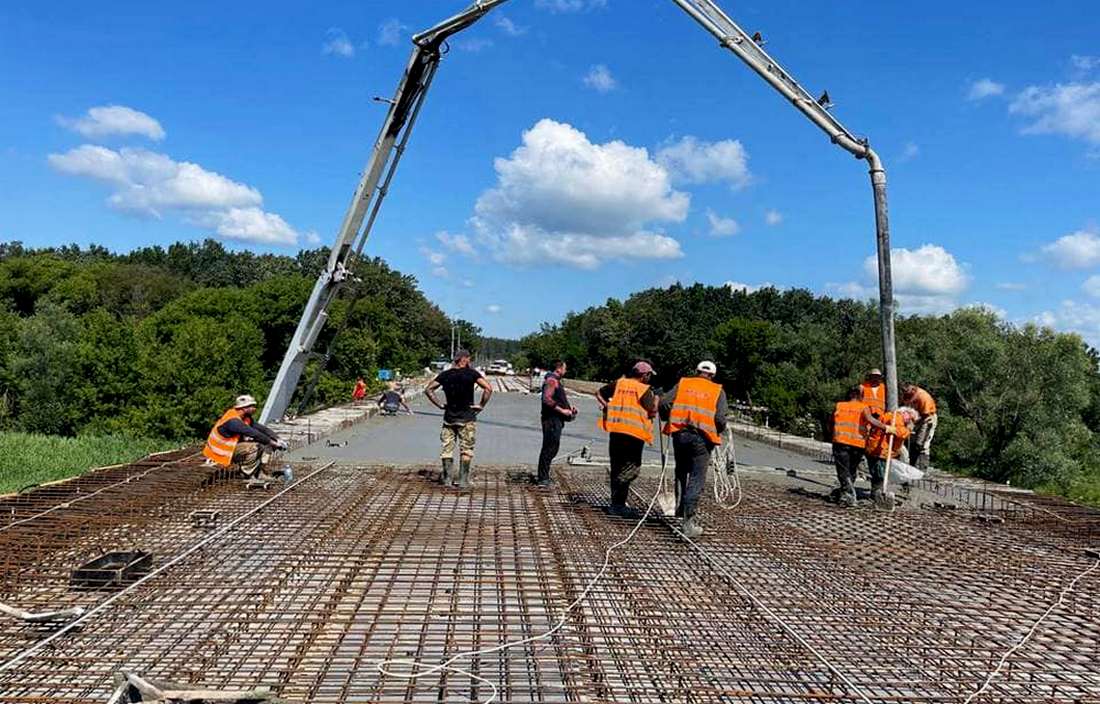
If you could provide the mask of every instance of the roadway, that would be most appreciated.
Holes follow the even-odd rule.
[[[410,404],[416,414],[373,418],[294,452],[293,459],[336,459],[340,461],[369,464],[433,464],[437,461],[442,413],[419,395]],[[539,418],[539,402],[536,394],[497,391],[479,418],[475,465],[535,465],[541,446],[541,428]],[[566,426],[556,464],[564,463],[567,456],[578,452],[587,445],[594,456],[606,457],[606,435],[596,427],[598,408],[593,397],[572,391],[569,400],[581,410],[578,419]],[[831,468],[812,459],[754,441],[737,439],[737,461],[743,465],[792,468],[804,472],[830,472]],[[660,463],[660,453],[657,444],[646,449],[646,462]]]

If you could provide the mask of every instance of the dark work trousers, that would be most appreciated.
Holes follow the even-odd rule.
[[[611,432],[609,437],[610,484],[611,506],[625,506],[629,492],[631,482],[638,477],[641,467],[645,441],[622,433]]]
[[[832,446],[832,453],[836,469],[837,478],[840,484],[841,493],[854,496],[854,487],[856,480],[858,467],[865,454],[863,448],[835,442]]]
[[[538,462],[538,481],[546,481],[550,479],[550,466],[560,447],[561,437],[564,425],[564,419],[559,416],[548,416],[542,418],[542,445]]]
[[[677,484],[680,501],[675,515],[689,519],[695,514],[699,500],[705,487],[710,458],[713,446],[703,435],[694,429],[688,428],[672,434],[672,440]]]

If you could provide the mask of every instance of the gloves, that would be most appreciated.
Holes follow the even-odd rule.
[[[887,435],[896,435],[897,431],[893,426],[887,426],[883,432]]]
[[[285,441],[281,440],[277,440],[273,445],[274,448],[278,450],[284,450],[284,451],[288,449],[288,445]]]

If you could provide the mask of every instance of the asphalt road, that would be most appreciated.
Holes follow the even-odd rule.
[[[292,453],[294,459],[333,458],[345,462],[392,464],[434,464],[438,462],[442,413],[421,397],[412,402],[414,416],[376,417]],[[496,392],[478,420],[475,464],[492,465],[535,465],[541,446],[538,396],[534,394]],[[578,452],[586,445],[594,456],[606,456],[606,435],[595,426],[599,408],[593,398],[573,392],[570,401],[580,409],[580,415],[575,421],[566,425],[557,462],[562,463],[568,455]],[[739,465],[794,468],[803,471],[830,472],[832,467],[808,458],[753,441],[737,439],[737,458]],[[660,461],[659,447],[655,445],[646,449],[646,459],[655,463]]]

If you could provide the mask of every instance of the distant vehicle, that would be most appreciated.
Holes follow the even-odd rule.
[[[441,372],[446,370],[451,367],[451,361],[446,359],[438,359],[430,363],[430,368],[435,371]]]
[[[486,368],[486,373],[490,375],[513,375],[514,371],[512,365],[506,360],[500,359],[502,360],[495,360]]]

